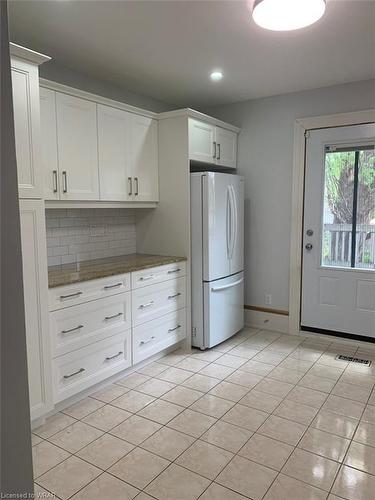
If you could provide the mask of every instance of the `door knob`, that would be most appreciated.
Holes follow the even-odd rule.
[[[309,251],[312,250],[313,246],[311,243],[308,243],[305,245],[305,249]]]

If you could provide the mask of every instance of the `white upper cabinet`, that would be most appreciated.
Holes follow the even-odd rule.
[[[130,140],[131,114],[125,111],[107,106],[102,105],[98,105],[97,109],[98,117],[98,141],[99,163],[100,195],[100,200],[111,201],[127,201],[132,199],[131,179],[132,175],[130,145]]]
[[[218,165],[228,168],[236,168],[237,154],[237,133],[233,131],[191,118],[189,118],[189,159],[200,162]]]
[[[132,114],[131,131],[132,166],[133,198],[135,201],[152,202],[158,201],[158,131],[158,125],[156,120],[146,117]]]
[[[40,90],[40,109],[41,131],[41,159],[44,175],[44,196],[46,200],[50,200],[59,199],[59,192],[61,181],[58,170],[57,143],[56,114],[56,95],[54,91],[41,87]]]
[[[25,60],[12,57],[11,61],[15,136],[17,165],[19,192],[19,198],[41,198],[43,194],[43,175],[40,163],[40,130],[38,66]]]
[[[99,200],[99,194],[97,127],[96,103],[84,99],[61,93],[56,93],[58,160],[61,186],[60,191],[60,199],[73,200]]]
[[[189,121],[189,159],[208,163],[214,163],[216,155],[215,126],[190,118]]]
[[[217,150],[216,155],[216,161],[217,165],[219,165],[231,168],[237,168],[237,134],[234,132],[220,127],[216,127],[216,146]]]

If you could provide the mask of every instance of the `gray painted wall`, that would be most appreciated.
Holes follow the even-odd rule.
[[[265,294],[272,294],[272,308],[288,309],[291,197],[292,183],[293,139],[294,120],[298,118],[308,117],[375,108],[375,80],[371,80],[260,99],[212,108],[206,108],[204,112],[241,127],[238,153],[239,173],[245,176],[245,255],[246,283],[245,302],[250,305],[265,306]]]
[[[47,79],[76,88],[131,105],[156,112],[160,112],[170,110],[171,106],[161,101],[126,90],[125,88],[119,87],[107,81],[96,79],[84,74],[74,71],[69,68],[59,64],[56,61],[52,60],[40,67],[40,76]]]

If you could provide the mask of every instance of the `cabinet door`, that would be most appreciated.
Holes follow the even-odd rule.
[[[58,157],[61,187],[60,192],[60,198],[70,200],[99,200],[98,156],[97,143],[97,128],[96,103],[61,93],[56,93]]]
[[[121,110],[106,106],[98,105],[97,109],[98,115],[98,140],[99,162],[100,200],[126,201],[132,198],[131,185],[131,174],[130,136],[131,114]]]
[[[216,127],[216,136],[217,148],[216,163],[223,166],[232,168],[236,168],[237,152],[237,133],[224,129],[220,127]]]
[[[189,159],[208,163],[216,163],[215,126],[189,118]]]
[[[158,144],[157,121],[150,118],[133,114],[132,117],[131,134],[132,156],[133,178],[133,189],[134,201],[158,201]]]
[[[20,198],[41,198],[43,190],[42,172],[40,166],[40,134],[39,93],[38,66],[27,62],[13,58],[11,62],[12,70],[12,79],[15,135],[18,181]]]
[[[21,239],[22,243],[23,273],[27,354],[31,418],[34,419],[42,416],[52,409],[51,360],[48,325],[48,294],[47,267],[44,202],[40,200],[20,200]]]
[[[40,90],[40,115],[41,141],[41,162],[44,174],[44,195],[45,199],[50,200],[59,199],[59,183],[57,150],[56,105],[56,95],[54,91],[41,87]]]

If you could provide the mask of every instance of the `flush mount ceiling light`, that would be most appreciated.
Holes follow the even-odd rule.
[[[218,70],[214,70],[210,75],[211,80],[216,81],[220,81],[223,77],[223,73],[220,71]]]
[[[326,4],[326,0],[255,0],[253,6],[253,18],[256,24],[266,29],[278,31],[286,31],[299,29],[311,25],[320,19],[325,12]]]

